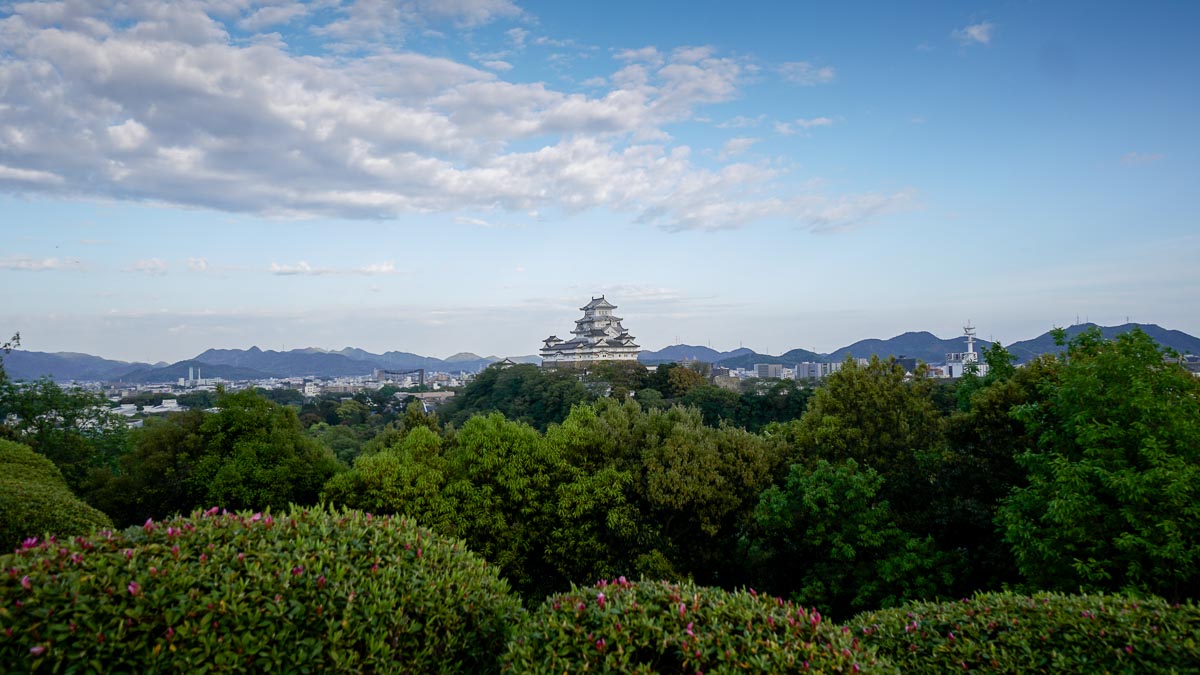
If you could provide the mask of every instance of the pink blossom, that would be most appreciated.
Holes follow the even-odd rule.
[[[1132,654],[1133,650],[1133,649],[1132,645],[1127,645],[1125,648],[1126,653]]]
[[[22,549],[28,549],[36,547],[38,543],[38,538],[36,537],[26,538],[22,543]]]
[[[239,552],[237,556],[238,561],[242,561],[246,558],[244,552]]]
[[[603,651],[606,645],[605,639],[601,638],[601,639],[596,640],[595,644],[598,651]]]
[[[604,593],[599,593],[597,597],[597,601],[600,607],[604,607],[605,603],[606,597]]]
[[[693,628],[694,622],[689,622],[689,623],[686,628],[686,631],[687,635],[694,637],[695,635]]]
[[[43,654],[46,650],[44,646],[38,645],[30,648],[30,653],[34,656],[39,656]]]
[[[257,522],[261,520],[262,516],[261,512],[256,512],[251,516],[250,521],[251,522]]]
[[[685,615],[686,611],[686,604],[681,602],[679,608],[679,614],[682,618]]]
[[[148,518],[144,524],[143,529],[147,532],[152,532],[155,528],[152,518]]]
[[[23,588],[27,590],[31,588],[32,584],[30,579],[28,575],[22,577],[20,584]]]
[[[326,578],[323,574],[318,578],[317,582],[318,588],[324,588],[324,587],[326,583]]]
[[[132,549],[124,549],[123,553],[125,558],[127,559],[131,559],[132,558],[134,553]]]
[[[140,585],[135,581],[133,581],[128,584],[127,588],[129,592],[132,596],[137,596],[141,589]]]
[[[301,575],[304,571],[303,567],[297,566],[291,570],[292,576],[297,576]]]
[[[165,636],[169,639],[173,637],[175,632],[174,633],[173,627],[169,626],[165,634]]]

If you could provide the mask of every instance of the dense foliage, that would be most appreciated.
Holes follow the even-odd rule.
[[[1139,589],[1174,599],[1197,596],[1200,586],[1200,405],[1200,381],[1175,363],[1165,362],[1163,353],[1147,335],[1135,330],[1108,342],[1095,330],[1079,334],[1068,344],[1067,361],[1055,382],[1045,384],[1043,400],[1014,410],[1038,442],[1018,457],[1030,482],[1005,499],[999,516],[1023,574],[1038,588],[1066,590]]]
[[[317,670],[383,672],[493,672],[522,610],[494,569],[458,541],[445,539],[402,518],[374,517],[358,512],[295,508],[279,514],[207,512],[128,529],[34,543],[0,559],[0,660],[8,672],[78,668],[109,672],[312,672]]]
[[[821,617],[820,613],[776,598],[744,590],[731,592],[685,583],[677,584],[658,581],[629,582],[623,577],[611,582],[603,581],[590,588],[573,587],[570,591],[548,597],[532,614],[518,636],[511,642],[504,660],[507,671],[519,673],[610,672],[749,672],[772,673],[831,672],[895,672],[885,663],[879,663],[869,645]]]
[[[494,364],[484,370],[443,408],[442,413],[446,420],[457,425],[463,424],[474,415],[498,412],[509,419],[526,423],[539,430],[545,430],[550,424],[561,422],[575,405],[595,397],[570,369],[546,369],[530,364]]]
[[[460,430],[440,433],[416,424],[385,451],[359,457],[352,470],[336,477],[326,486],[325,497],[333,503],[385,513],[407,513],[446,535],[462,537],[499,567],[520,591],[533,598],[567,588],[571,580],[629,572],[667,578],[693,577],[711,582],[740,573],[728,554],[755,495],[769,483],[782,464],[782,446],[739,429],[706,427],[696,412],[680,409],[643,411],[636,403],[607,400],[575,407],[564,421],[544,434],[496,414],[471,418]]]
[[[60,471],[54,464],[25,445],[0,439],[0,551],[10,551],[27,538],[44,537],[48,532],[68,535],[83,534],[102,527],[111,527],[112,523],[106,515],[83,502],[70,491]]]
[[[1200,661],[1200,609],[1193,604],[1173,605],[1159,598],[1139,598],[1117,595],[1066,595],[1046,593],[1024,596],[1007,593],[985,593],[949,603],[916,602],[898,608],[861,614],[851,622],[854,635],[904,672],[941,672],[960,671],[1002,673],[1052,672],[1081,673],[1169,673],[1194,672]]]
[[[204,504],[220,504],[227,508],[282,509],[290,503],[315,504],[322,485],[338,470],[337,462],[329,450],[305,434],[293,408],[272,403],[251,390],[219,395],[219,411],[211,414],[196,410],[147,421],[146,427],[133,433],[133,449],[120,459],[116,472],[94,472],[85,492],[89,501],[109,514],[121,525],[136,523],[148,517],[160,518],[177,513],[186,513]]]

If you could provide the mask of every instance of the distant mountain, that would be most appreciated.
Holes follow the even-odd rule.
[[[858,358],[869,358],[874,355],[884,358],[891,356],[916,358],[927,363],[944,363],[946,353],[966,351],[966,337],[942,339],[926,331],[919,332],[907,332],[886,340],[873,339],[861,340],[828,354],[829,361],[842,361],[848,355]],[[976,339],[976,351],[980,351],[991,345],[989,341]]]
[[[12,379],[35,379],[44,375],[62,381],[172,382],[188,375],[188,366],[199,368],[202,376],[235,380],[309,376],[328,377],[369,375],[377,368],[399,371],[423,368],[428,371],[457,372],[477,372],[501,358],[462,352],[443,360],[400,351],[375,354],[351,346],[335,352],[314,347],[275,352],[254,347],[247,349],[210,349],[188,360],[172,364],[127,363],[79,353],[50,353],[15,350],[4,358],[4,367]],[[965,338],[942,339],[925,331],[905,333],[886,340],[864,339],[825,355],[798,348],[777,356],[760,354],[744,347],[723,353],[704,346],[673,345],[657,351],[643,350],[638,359],[645,365],[694,360],[732,368],[752,368],[759,363],[780,364],[790,367],[798,363],[840,361],[848,354],[863,358],[872,356],[906,356],[932,363],[943,363],[946,353],[965,351]],[[1182,353],[1200,354],[1200,338],[1150,323],[1139,327],[1161,345]],[[1023,363],[1041,354],[1060,352],[1049,331],[1037,337],[1006,346]],[[1132,329],[1134,324],[1100,328],[1103,335],[1109,339]],[[540,364],[541,359],[535,355],[509,357],[515,362]],[[1070,337],[1095,324],[1081,324],[1065,329]],[[976,340],[978,352],[991,344],[985,340]]]
[[[720,359],[713,365],[734,369],[738,368],[751,369],[758,364],[779,364],[792,367],[801,362],[823,362],[827,360],[825,356],[806,350],[797,348],[777,356],[756,353],[749,349],[737,350],[742,353]]]
[[[690,361],[694,360],[709,363],[715,363],[723,359],[730,358],[754,352],[750,349],[742,348],[727,352],[720,352],[705,346],[681,345],[670,346],[658,351],[644,350],[639,355],[639,362],[649,365],[672,362]]]
[[[1065,328],[1068,339],[1092,327],[1099,327],[1105,338],[1110,339],[1138,327],[1161,346],[1169,348],[1181,353],[1200,354],[1200,338],[1175,330],[1166,329],[1154,324],[1136,324],[1130,323],[1108,327],[1098,326],[1093,323],[1082,323]],[[1049,331],[1033,339],[1016,342],[1005,347],[1017,357],[1019,362],[1029,361],[1042,354],[1062,352],[1063,348],[1055,345],[1052,333]]]
[[[13,380],[31,380],[45,376],[60,381],[92,381],[118,379],[120,375],[136,369],[152,367],[144,363],[133,363],[106,359],[86,354],[67,352],[49,353],[32,351],[14,350],[4,358],[4,369]]]
[[[369,362],[355,360],[341,354],[299,349],[282,352],[271,350],[264,351],[255,346],[247,350],[225,349],[210,349],[196,356],[193,360],[205,364],[230,366],[249,369],[277,377],[295,377],[318,374],[330,377],[364,375],[370,375],[376,366]]]
[[[195,360],[185,360],[163,367],[155,368],[149,367],[137,369],[122,376],[121,381],[133,383],[150,383],[173,382],[189,376],[189,369],[198,369],[200,378],[221,378],[225,380],[255,380],[271,378],[271,374],[249,368],[225,365],[218,365],[206,363]]]

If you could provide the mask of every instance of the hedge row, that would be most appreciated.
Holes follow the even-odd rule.
[[[1105,596],[983,594],[954,603],[911,603],[900,608],[861,614],[846,625],[831,624],[816,611],[749,590],[727,591],[687,583],[606,581],[551,596],[527,613],[496,571],[459,541],[439,537],[404,518],[375,517],[356,511],[294,508],[285,514],[205,512],[114,533],[107,530],[75,538],[26,540],[15,553],[0,557],[0,664],[6,672],[81,670],[171,672],[196,671],[310,672],[317,670],[396,672],[902,672],[1196,672],[1200,663],[1200,609],[1193,605],[1171,605],[1160,599]]]
[[[1068,595],[1044,593],[1028,596],[1005,593],[986,593],[956,602],[914,602],[898,608],[860,614],[851,623],[855,635],[875,646],[881,656],[906,671],[934,671],[1108,673],[1163,673],[1200,671],[1200,609],[1192,604],[1174,605],[1158,598],[1139,598],[1117,595]]]
[[[729,592],[690,584],[648,581],[634,583],[621,578],[612,582],[603,581],[590,588],[579,588],[547,598],[531,616],[520,633],[511,643],[504,660],[507,671],[556,673],[588,671],[614,672],[855,672],[873,670],[878,664],[873,652],[846,629],[823,619],[819,612],[752,591]]]
[[[482,672],[493,670],[520,615],[521,606],[495,571],[458,541],[446,540],[402,518],[376,518],[360,512],[294,508],[284,515],[206,512],[113,533],[27,543],[17,552],[0,559],[0,661],[8,672],[81,668],[107,672],[285,671]]]
[[[25,539],[49,532],[71,535],[87,533],[103,527],[113,527],[108,516],[80,500],[70,490],[60,471],[51,461],[25,445],[0,439],[0,551],[10,552]]]

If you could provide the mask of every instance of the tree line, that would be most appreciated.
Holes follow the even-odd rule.
[[[715,391],[699,373],[678,366],[650,374],[627,366],[585,377],[523,366],[489,368],[437,417],[413,407],[388,417],[361,400],[364,410],[341,400],[323,417],[318,402],[306,429],[301,408],[269,400],[257,391],[221,393],[216,412],[179,412],[131,431],[104,423],[104,412],[45,382],[18,386],[0,377],[0,434],[35,450],[58,466],[71,491],[121,525],[212,506],[261,509],[326,502],[376,513],[409,515],[441,534],[464,539],[527,597],[539,597],[591,579],[640,576],[769,591],[840,616],[915,599],[958,598],[979,590],[1138,591],[1177,600],[1196,597],[1200,573],[1200,380],[1167,359],[1151,338],[1136,330],[1110,341],[1093,329],[1070,340],[1066,352],[1014,368],[1012,355],[997,344],[985,351],[986,376],[969,375],[952,385],[909,375],[892,360],[850,361],[814,389],[780,381],[748,392]],[[373,427],[371,437],[336,455],[323,440],[333,428]],[[86,420],[62,413],[73,406],[89,411]]]

